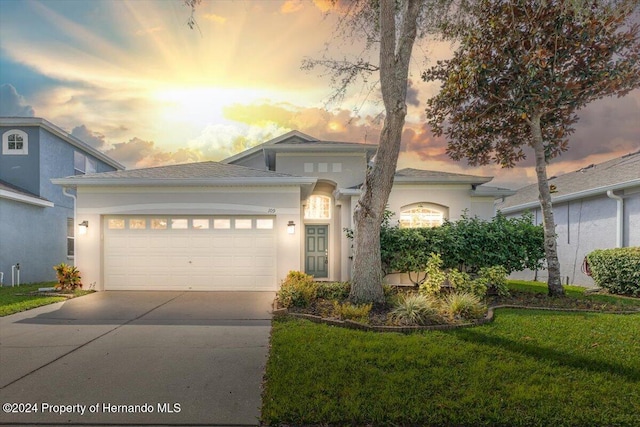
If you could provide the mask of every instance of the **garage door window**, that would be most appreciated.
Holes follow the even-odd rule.
[[[192,221],[192,225],[194,229],[198,230],[202,230],[209,229],[209,220],[207,219],[193,219]]]
[[[230,229],[231,227],[231,220],[229,219],[214,219],[214,229]]]
[[[118,229],[120,230],[125,228],[125,220],[116,218],[117,219],[109,219],[108,222],[108,229],[110,229],[114,230]]]
[[[174,229],[187,229],[188,227],[188,220],[186,219],[172,219],[171,222],[171,228]]]
[[[146,229],[147,225],[146,224],[146,219],[141,219],[135,218],[137,219],[130,219],[129,222],[129,229],[138,230],[142,230]]]
[[[252,229],[252,220],[250,219],[236,219],[235,222],[235,229]]]
[[[152,219],[151,222],[151,228],[155,230],[162,230],[167,229],[167,220],[165,219]]]
[[[256,222],[256,228],[259,229],[273,229],[273,219],[257,219]]]

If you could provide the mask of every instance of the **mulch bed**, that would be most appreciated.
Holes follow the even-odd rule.
[[[521,291],[511,291],[509,296],[489,295],[486,299],[488,311],[485,317],[476,321],[453,320],[445,324],[441,324],[421,326],[399,326],[392,323],[389,315],[393,307],[389,304],[379,304],[372,307],[367,324],[346,320],[342,320],[334,315],[334,301],[318,298],[305,308],[298,307],[282,308],[276,305],[274,307],[274,315],[290,315],[294,317],[304,318],[316,322],[346,327],[354,329],[396,332],[414,332],[418,330],[442,330],[481,325],[493,321],[495,308],[516,308],[546,310],[629,314],[640,312],[640,307],[631,307],[622,305],[566,296],[560,297],[550,297],[546,294]],[[414,292],[411,288],[407,289],[400,288],[397,293]]]

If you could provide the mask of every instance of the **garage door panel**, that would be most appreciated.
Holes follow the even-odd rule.
[[[276,276],[275,235],[274,229],[221,229],[217,228],[197,229],[128,229],[111,230],[105,227],[104,252],[104,267],[105,289],[176,290],[277,290]],[[152,224],[150,216],[130,216],[129,219],[146,219],[146,224]],[[187,222],[191,228],[194,220]],[[257,223],[255,219],[251,219],[253,225]],[[234,225],[234,217],[229,223]]]

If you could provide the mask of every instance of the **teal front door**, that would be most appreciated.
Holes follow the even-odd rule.
[[[305,225],[305,272],[317,278],[328,278],[328,225]]]

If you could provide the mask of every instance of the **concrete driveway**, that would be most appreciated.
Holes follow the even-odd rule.
[[[260,412],[262,378],[267,357],[272,302],[276,294],[269,292],[110,292],[97,293],[10,316],[0,318],[0,401],[3,405],[0,424],[58,424],[75,423],[81,425],[257,425]]]

